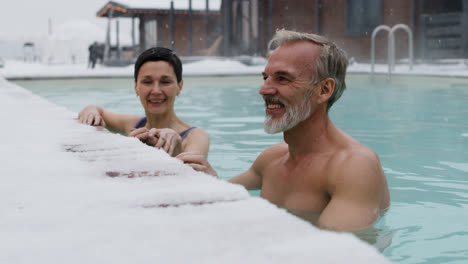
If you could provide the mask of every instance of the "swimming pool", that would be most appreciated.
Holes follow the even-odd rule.
[[[468,232],[465,224],[468,217],[468,80],[451,78],[394,77],[391,83],[381,80],[371,84],[367,76],[349,75],[348,80],[348,89],[331,110],[331,117],[335,124],[357,139],[375,150],[380,156],[389,184],[392,202],[391,208],[377,224],[378,229],[393,233],[393,242],[383,253],[396,263],[466,263],[468,259]],[[180,117],[193,125],[203,127],[211,136],[211,146],[209,159],[222,178],[227,179],[247,169],[259,153],[272,144],[283,140],[281,135],[269,135],[263,132],[264,107],[258,91],[263,79],[259,77],[241,77],[185,78],[185,86],[176,103],[176,111]],[[18,84],[58,104],[77,112],[87,104],[98,104],[117,112],[142,114],[141,107],[133,92],[133,81],[129,79],[83,79],[71,80],[18,81]]]

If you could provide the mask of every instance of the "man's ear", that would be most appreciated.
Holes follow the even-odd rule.
[[[320,86],[318,103],[320,104],[325,102],[329,100],[333,93],[335,88],[335,80],[332,78],[326,78],[320,82]]]
[[[177,97],[179,95],[182,89],[183,85],[183,80],[181,80],[178,85],[179,85],[179,89],[177,93]]]

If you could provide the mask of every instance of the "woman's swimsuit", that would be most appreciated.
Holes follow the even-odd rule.
[[[144,117],[142,118],[141,118],[135,126],[135,128],[140,128],[145,126],[148,118]],[[184,131],[179,134],[181,136],[182,140],[182,142],[191,130],[196,128],[197,127],[192,127]]]

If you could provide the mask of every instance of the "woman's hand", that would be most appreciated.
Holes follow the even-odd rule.
[[[182,140],[179,134],[175,131],[171,129],[167,128],[160,129],[154,128],[148,130],[147,128],[143,127],[144,128],[132,129],[128,136],[131,137],[135,137],[146,144],[163,150],[173,157],[177,155],[182,152]]]
[[[106,124],[104,120],[101,115],[99,107],[93,105],[89,105],[79,112],[78,119],[79,123],[95,126],[106,127]]]
[[[172,129],[168,128],[159,129],[155,128],[151,128],[153,129],[149,130],[149,135],[154,137],[158,140],[157,141],[153,146],[157,148],[161,148],[173,157],[177,155],[183,151],[182,146],[182,139],[178,133]]]
[[[176,156],[176,158],[181,160],[186,164],[192,167],[194,170],[199,171],[218,177],[217,173],[216,172],[209,163],[204,155],[198,152],[184,152]]]

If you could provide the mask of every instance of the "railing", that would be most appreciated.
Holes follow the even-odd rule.
[[[395,37],[394,33],[399,29],[405,30],[408,34],[408,44],[409,64],[410,70],[412,70],[413,64],[413,35],[411,29],[407,25],[403,24],[397,24],[391,28],[385,25],[381,25],[375,28],[372,34],[371,41],[371,74],[372,78],[374,77],[375,59],[375,38],[379,31],[384,30],[388,32],[387,50],[388,70],[388,77],[391,78],[392,73],[395,68]]]
[[[371,74],[372,78],[374,77],[374,73],[375,55],[375,38],[378,32],[382,30],[384,30],[388,32],[389,33],[391,32],[391,28],[389,26],[383,25],[379,25],[381,26],[376,27],[373,31],[371,39]],[[388,47],[387,51],[388,57],[387,55],[387,60],[390,61],[391,53],[391,49],[389,48],[391,44],[390,43],[390,37],[388,37]],[[391,75],[391,69],[389,66],[389,78]]]

